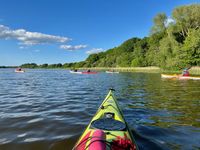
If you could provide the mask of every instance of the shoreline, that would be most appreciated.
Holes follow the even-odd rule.
[[[98,71],[102,71],[111,70],[121,72],[137,72],[156,73],[173,74],[181,74],[182,72],[182,70],[165,70],[155,66],[151,66],[147,67],[90,67],[76,68],[79,70],[89,70],[87,69]],[[191,75],[200,75],[200,66],[197,66],[193,67],[189,70]],[[23,68],[26,69],[65,69],[69,70],[73,68],[63,68],[65,67],[57,68],[43,68],[37,67],[35,68]],[[13,69],[16,67],[3,67],[1,68],[0,66],[0,69]]]
[[[104,71],[111,70],[121,72],[147,72],[158,73],[162,70],[158,67],[151,66],[149,67],[98,67],[82,68],[77,68],[81,70],[86,70],[90,69],[91,70]]]
[[[99,71],[98,70],[102,71],[111,70],[122,72],[137,72],[156,73],[173,74],[181,74],[182,72],[182,70],[165,70],[158,67],[152,66],[148,67],[99,67],[83,68],[77,68],[81,70],[88,70],[86,69],[95,70]],[[197,67],[192,67],[189,71],[191,75],[200,75],[200,66],[195,66]]]

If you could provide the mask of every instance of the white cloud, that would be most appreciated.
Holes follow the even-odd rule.
[[[20,44],[25,45],[29,45],[46,44],[59,43],[63,43],[68,41],[71,40],[70,38],[66,37],[52,35],[40,33],[38,32],[31,32],[27,31],[24,29],[19,29],[13,30],[6,26],[2,25],[0,25],[0,39],[15,39],[21,42],[20,43]]]
[[[165,22],[165,25],[166,27],[172,23],[176,22],[170,17],[169,16]]]
[[[101,48],[94,48],[85,52],[87,53],[85,54],[92,54],[99,53],[105,51]]]
[[[83,49],[87,47],[87,45],[74,45],[76,46],[68,45],[61,45],[60,48],[63,49],[73,51],[71,50],[76,50]]]

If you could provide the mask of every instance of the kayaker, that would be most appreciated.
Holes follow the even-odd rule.
[[[183,70],[182,75],[183,76],[190,76],[188,69],[187,68]]]
[[[89,68],[87,71],[87,72],[91,72]]]

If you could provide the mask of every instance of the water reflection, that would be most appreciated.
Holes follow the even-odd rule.
[[[200,83],[196,81],[167,80],[155,81],[150,75],[146,79],[145,85],[136,86],[132,85],[127,88],[129,89],[127,92],[131,93],[130,96],[133,100],[132,104],[127,105],[130,108],[139,108],[155,110],[154,111],[149,118],[149,119],[153,121],[149,121],[145,122],[145,124],[153,125],[163,127],[168,127],[172,125],[186,125],[191,126],[200,127],[200,124],[198,120],[200,117],[200,108],[199,110],[200,102]]]

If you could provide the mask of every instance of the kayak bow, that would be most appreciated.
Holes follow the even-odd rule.
[[[94,116],[74,147],[73,150],[126,150],[138,150],[138,148],[131,132],[126,122],[120,109],[117,101],[114,95],[113,94],[112,90],[110,90],[104,101],[102,103]]]

